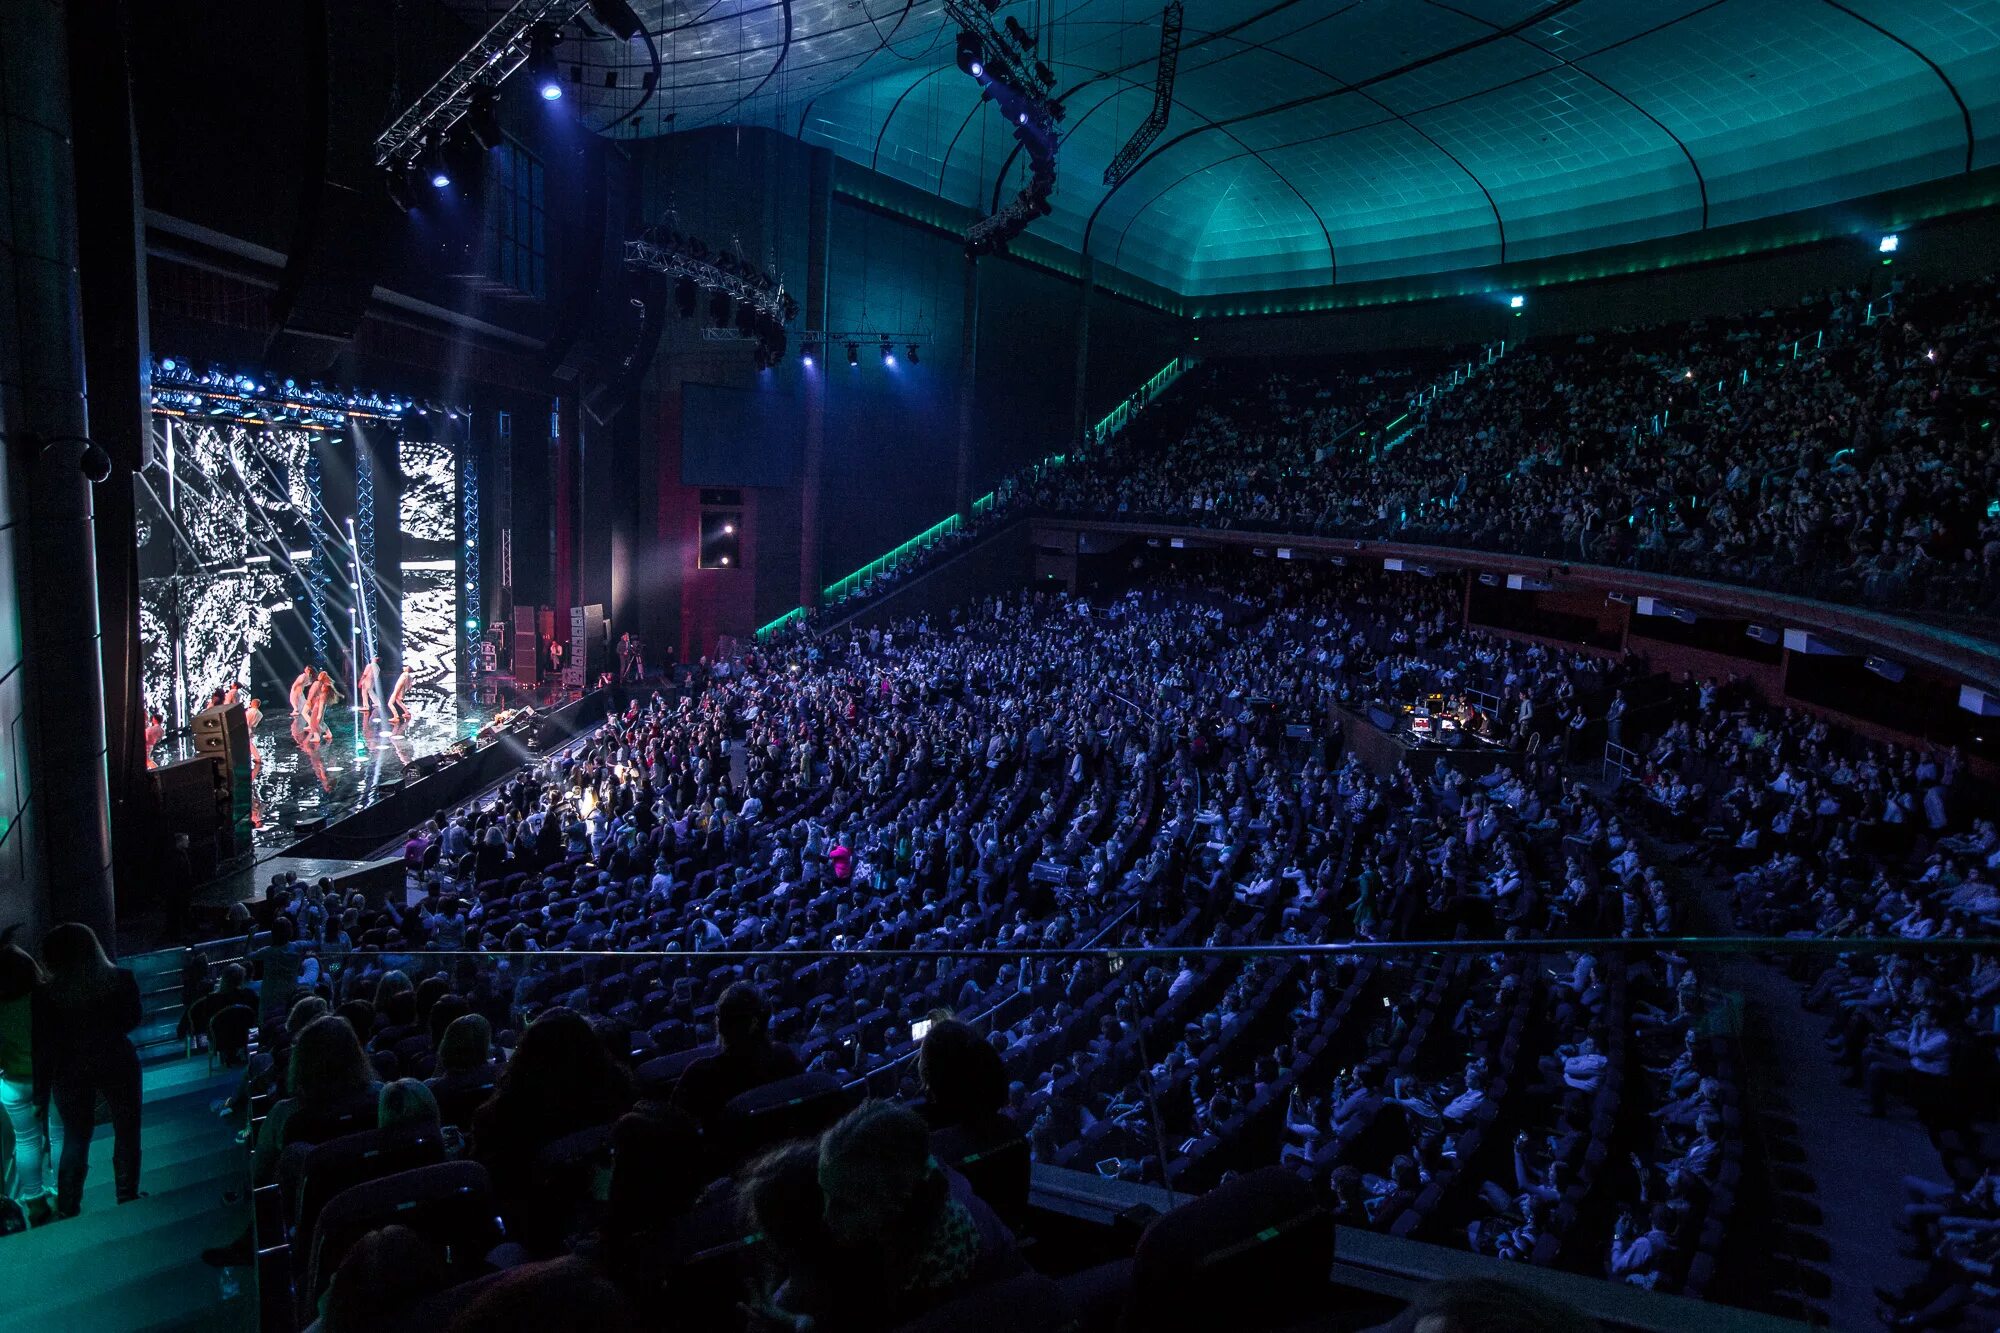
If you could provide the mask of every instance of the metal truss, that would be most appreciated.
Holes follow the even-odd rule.
[[[1171,0],[1163,14],[1161,24],[1161,46],[1158,64],[1153,107],[1146,118],[1105,169],[1103,183],[1107,186],[1116,186],[1125,178],[1146,151],[1165,129],[1170,117],[1183,22],[1183,6],[1180,0]]]
[[[706,259],[698,258],[684,249],[643,237],[625,243],[624,259],[627,267],[655,272],[675,279],[687,279],[702,291],[722,294],[781,325],[796,312],[796,302],[787,294],[781,282],[768,288]]]
[[[470,109],[476,88],[497,86],[529,59],[533,32],[541,26],[560,26],[574,19],[585,7],[587,0],[519,0],[374,141],[375,166],[409,165],[428,143],[440,142]]]

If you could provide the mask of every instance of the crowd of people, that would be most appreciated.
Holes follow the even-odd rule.
[[[774,1326],[881,1327],[1018,1269],[1025,1178],[988,1176],[937,1144],[950,1131],[1057,1165],[1187,1193],[1228,1185],[1274,1165],[1308,1186],[1339,1221],[1666,1290],[1707,1291],[1737,1214],[1746,1159],[1741,1052],[1706,958],[1644,944],[1689,929],[1704,890],[1757,934],[1990,934],[2000,843],[1955,755],[1895,749],[1704,682],[1661,690],[1621,737],[1642,759],[1629,781],[1607,792],[1576,763],[1618,725],[1644,666],[1465,629],[1448,583],[1335,568],[1190,560],[1089,601],[1042,592],[990,597],[943,619],[794,639],[693,670],[682,692],[631,701],[584,741],[410,834],[407,902],[274,883],[244,962],[215,976],[189,1027],[249,1064],[224,1113],[244,1120],[250,1183],[291,1186],[325,1124],[435,1124],[447,1155],[479,1166],[510,1238],[537,1259],[564,1253],[631,1303],[686,1271],[716,1209],[756,1222],[755,1285],[728,1288]],[[1803,1002],[1837,1017],[1829,1042],[1883,1109],[1949,1110],[1964,1079],[1990,1078],[1999,964],[1990,956],[1856,953],[1819,970],[1799,963]],[[1372,769],[1342,749],[1339,710],[1442,690],[1493,698],[1513,762]],[[1952,1225],[1919,1215],[1941,1271],[1884,1314],[1909,1319],[1976,1308],[1992,1231],[1959,1225],[1985,1160],[1961,1097],[1953,1179],[1923,1182]],[[1224,958],[1211,946],[1456,939],[1496,941],[1490,952]],[[609,1202],[563,1195],[563,1156],[594,1131],[615,1148]],[[761,1140],[758,1095],[821,1110],[822,1138]],[[364,1283],[320,1273],[328,1328]],[[648,1207],[621,1214],[618,1172],[643,1170]],[[386,1262],[379,1236],[348,1262]],[[248,1234],[210,1260],[246,1260]]]
[[[1121,432],[1002,482],[997,504],[929,552],[914,553],[837,607],[843,615],[1004,519],[1035,512],[1350,538],[1398,539],[1685,574],[1880,606],[1959,612],[2000,606],[2000,455],[1990,403],[2000,379],[2000,289],[1993,278],[1950,286],[1837,292],[1746,315],[1540,338],[1451,358],[1425,352],[1263,367],[1225,360],[1197,367]]]

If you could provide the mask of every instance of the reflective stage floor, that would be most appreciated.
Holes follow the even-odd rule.
[[[499,712],[528,705],[541,709],[565,703],[576,694],[553,685],[523,690],[504,678],[486,677],[455,697],[423,700],[414,705],[409,722],[391,728],[378,713],[364,729],[357,712],[344,706],[324,717],[331,739],[309,740],[302,724],[286,708],[267,712],[252,739],[258,758],[253,778],[252,851],[259,862],[294,843],[300,836],[294,827],[302,820],[337,821],[373,800],[379,784],[400,780],[410,760],[443,752],[474,735]],[[167,741],[154,752],[157,763],[192,755],[191,736]]]

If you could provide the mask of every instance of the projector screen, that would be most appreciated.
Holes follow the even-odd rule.
[[[688,383],[682,387],[682,481],[684,485],[710,487],[779,487],[791,484],[798,471],[803,420],[800,399],[771,389],[743,389]]]

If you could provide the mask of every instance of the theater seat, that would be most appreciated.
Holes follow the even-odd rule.
[[[1011,1279],[979,1287],[914,1319],[896,1326],[893,1333],[1067,1333],[1082,1327],[1079,1313],[1070,1302],[1060,1284],[1042,1274],[1026,1273]]]
[[[809,1072],[753,1088],[728,1101],[721,1116],[721,1148],[734,1160],[741,1161],[764,1149],[794,1139],[813,1136],[833,1124],[854,1102],[841,1082],[826,1073]]]
[[[484,1167],[468,1161],[438,1163],[401,1172],[349,1188],[329,1200],[321,1212],[305,1278],[297,1293],[304,1309],[313,1309],[347,1252],[367,1232],[392,1223],[408,1227],[437,1244],[445,1257],[449,1276],[461,1281],[483,1272],[486,1255],[500,1242],[503,1234],[490,1179]]]
[[[1018,1228],[1027,1213],[1032,1165],[1030,1146],[1015,1122],[1002,1114],[980,1124],[953,1126],[931,1133],[932,1154],[942,1163],[961,1172],[977,1195],[1012,1227]]]
[[[1130,1333],[1223,1328],[1268,1329],[1284,1327],[1324,1307],[1333,1252],[1334,1223],[1331,1214],[1316,1202],[1312,1189],[1292,1173],[1274,1165],[1237,1178],[1155,1220],[1141,1237],[1133,1263],[1131,1284],[1120,1327]]]

